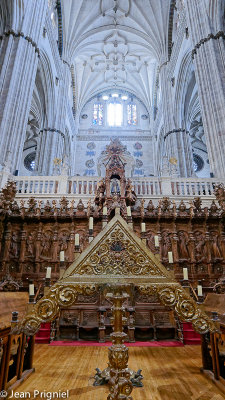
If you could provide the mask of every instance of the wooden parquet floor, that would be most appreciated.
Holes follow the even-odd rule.
[[[140,368],[144,376],[144,388],[134,388],[132,394],[133,400],[223,400],[225,397],[213,383],[200,373],[201,361],[200,350],[200,346],[187,346],[179,348],[134,347],[129,348],[130,359],[129,360],[129,367],[136,370]],[[96,366],[103,370],[107,365],[107,348],[101,347],[50,347],[47,345],[36,345],[35,349],[34,364],[36,371],[16,390],[20,392],[28,391],[31,392],[31,399],[34,389],[41,391],[63,391],[69,389],[69,399],[73,400],[106,400],[108,393],[108,386],[92,387],[94,373]]]

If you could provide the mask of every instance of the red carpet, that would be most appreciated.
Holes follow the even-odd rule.
[[[180,347],[184,346],[181,342],[177,341],[152,341],[150,342],[142,342],[128,343],[124,343],[129,347]],[[91,346],[108,347],[112,344],[111,342],[101,343],[97,342],[83,341],[54,341],[50,343],[50,346]]]

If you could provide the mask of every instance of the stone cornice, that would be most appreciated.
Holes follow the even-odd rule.
[[[6,32],[2,33],[4,34],[0,36],[0,40],[2,40],[4,36],[7,37],[11,35],[14,37],[21,37],[30,43],[35,50],[35,53],[37,53],[39,58],[40,54],[40,51],[37,45],[29,36],[25,36],[23,32],[15,32],[15,31],[11,29]]]
[[[186,133],[188,132],[184,129],[180,128],[176,129],[174,129],[168,132],[164,135],[164,141],[170,134],[175,133],[186,132]]]
[[[194,59],[194,58],[197,53],[197,48],[198,50],[201,46],[202,45],[212,39],[216,40],[220,38],[225,39],[225,33],[222,31],[220,31],[215,34],[215,35],[211,33],[205,38],[202,39],[197,43],[192,51],[192,59]]]
[[[122,141],[152,141],[152,136],[130,136],[112,135],[113,136],[107,135],[102,136],[92,135],[77,135],[76,137],[78,141],[109,141],[113,138],[118,138]]]

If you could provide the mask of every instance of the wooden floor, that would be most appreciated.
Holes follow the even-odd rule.
[[[223,394],[205,376],[200,373],[201,359],[199,346],[184,346],[186,347],[171,348],[137,347],[129,348],[130,359],[129,362],[129,367],[136,370],[140,368],[144,376],[144,388],[135,388],[132,393],[133,400],[221,400],[225,398]],[[28,391],[31,392],[31,398],[34,389],[41,391],[63,391],[69,389],[69,399],[90,400],[107,400],[108,386],[96,387],[92,387],[94,371],[96,367],[103,369],[107,366],[107,347],[50,347],[47,345],[36,345],[35,350],[34,364],[36,372],[32,375],[16,390],[20,392]]]

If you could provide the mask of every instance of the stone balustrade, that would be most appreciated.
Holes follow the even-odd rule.
[[[17,187],[17,199],[25,199],[32,196],[42,200],[58,199],[64,195],[71,199],[78,200],[82,198],[84,205],[89,199],[94,197],[96,191],[97,185],[101,178],[96,176],[92,177],[82,176],[69,177],[60,175],[62,176],[7,176],[16,181]],[[153,199],[159,199],[164,196],[168,196],[172,199],[177,200],[189,200],[194,197],[201,196],[205,204],[209,199],[210,203],[215,197],[213,193],[215,185],[221,183],[225,184],[225,180],[210,178],[185,178],[157,177],[135,177],[131,179],[138,198]],[[1,188],[5,185],[7,179],[1,179]]]

